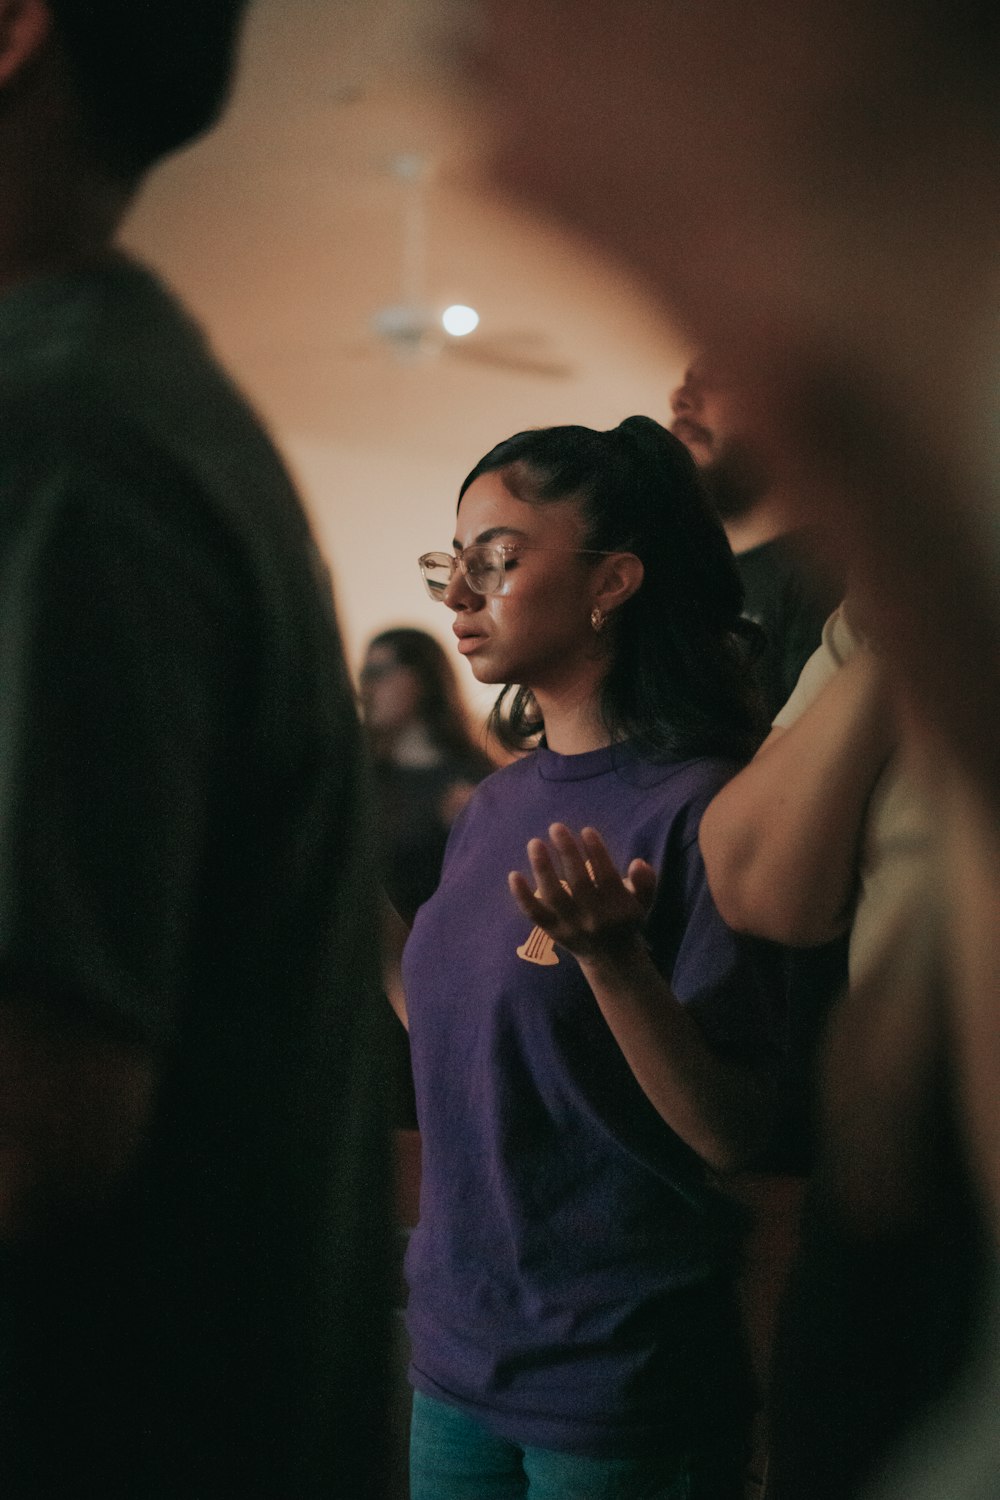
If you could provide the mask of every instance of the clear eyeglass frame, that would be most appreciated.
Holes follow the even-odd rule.
[[[435,602],[444,602],[444,596],[457,570],[462,572],[470,590],[482,596],[497,595],[504,586],[507,556],[527,551],[544,551],[578,555],[609,556],[613,553],[594,549],[546,548],[519,543],[516,547],[500,544],[478,543],[465,548],[458,556],[444,552],[427,552],[417,560],[427,592]]]

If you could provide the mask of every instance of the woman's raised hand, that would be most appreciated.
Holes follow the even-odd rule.
[[[613,959],[631,949],[655,898],[656,873],[646,861],[633,859],[624,878],[617,869],[600,834],[594,828],[584,827],[577,840],[566,825],[555,823],[548,828],[552,849],[542,838],[533,838],[526,847],[535,882],[535,891],[521,872],[513,871],[507,876],[510,889],[527,918],[580,960]]]

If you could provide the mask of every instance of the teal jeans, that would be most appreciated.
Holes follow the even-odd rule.
[[[411,1470],[410,1500],[737,1500],[742,1490],[738,1464],[723,1476],[713,1463],[714,1475],[685,1455],[648,1454],[632,1457],[597,1458],[518,1445],[495,1435],[458,1409],[418,1392],[414,1393],[410,1446]]]

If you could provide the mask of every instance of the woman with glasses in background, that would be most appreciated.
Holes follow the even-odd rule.
[[[462,698],[456,671],[443,646],[434,636],[418,628],[399,626],[380,631],[369,641],[359,675],[361,711],[373,765],[377,814],[380,826],[383,886],[397,911],[408,923],[436,886],[449,828],[479,781],[495,766],[472,726]]]
[[[713,1178],[750,1160],[766,1143],[773,1114],[780,980],[771,949],[733,934],[715,911],[696,842],[701,811],[762,735],[746,660],[754,627],[741,619],[741,586],[723,531],[709,509],[685,447],[651,419],[633,416],[608,433],[572,426],[520,433],[487,453],[461,486],[453,550],[419,559],[427,590],[453,611],[457,647],[479,681],[501,685],[492,725],[502,744],[528,753],[481,782],[453,828],[437,893],[419,911],[389,994],[409,1028],[424,1156],[420,1219],[408,1249],[412,1500],[529,1496],[531,1500],[738,1500],[745,1454],[746,1366],[732,1292],[740,1232]]]
[[[463,703],[456,671],[443,646],[432,635],[416,627],[398,626],[382,630],[369,641],[359,675],[361,713],[370,751],[378,842],[378,864],[383,889],[395,910],[407,925],[437,885],[449,829],[477,784],[495,765],[477,738]],[[389,1043],[394,1126],[415,1129],[416,1117],[407,1038],[403,1029],[395,1026]]]

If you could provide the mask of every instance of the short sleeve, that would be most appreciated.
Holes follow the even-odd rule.
[[[678,998],[689,1008],[712,1047],[720,1054],[763,1065],[777,1059],[782,1049],[784,1033],[784,977],[782,951],[775,945],[734,932],[720,916],[710,889],[697,842],[689,849],[685,877],[686,905],[684,929],[673,970],[672,987]]]
[[[784,1048],[784,951],[775,944],[734,932],[723,920],[711,892],[697,835],[703,812],[735,768],[717,774],[692,797],[675,823],[674,836],[666,851],[659,892],[647,929],[654,959],[679,1001],[689,1009],[717,1053],[767,1065]]]
[[[0,606],[0,962],[5,984],[91,1006],[144,1041],[169,1036],[194,946],[193,925],[214,797],[220,796],[227,737],[235,731],[231,705],[239,684],[239,644],[232,639],[232,613],[206,518],[178,475],[154,459],[135,466],[132,482],[56,473],[25,504],[22,522],[6,538]]]
[[[794,691],[803,667],[815,651],[830,613],[826,600],[818,598],[810,587],[810,580],[799,572],[790,578],[778,631],[778,649],[780,665],[781,695],[776,701],[776,706],[784,704]]]
[[[786,728],[796,721],[820,694],[854,649],[854,642],[841,607],[834,611],[827,620],[823,628],[821,643],[805,663],[797,683],[788,700],[773,721],[776,728]]]

